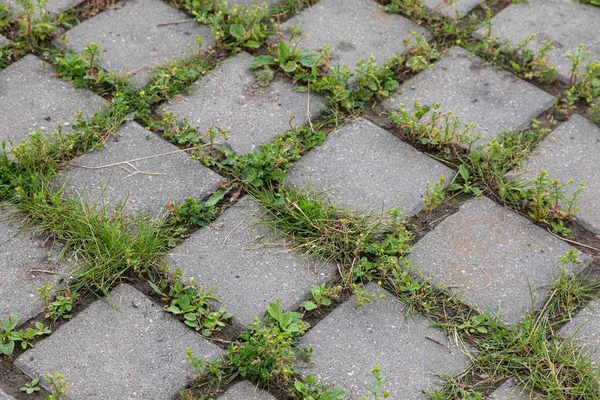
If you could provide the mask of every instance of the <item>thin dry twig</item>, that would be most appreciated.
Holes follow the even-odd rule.
[[[150,159],[169,155],[192,150],[195,148],[193,146],[192,148],[176,150],[168,152],[140,158],[123,161],[104,165],[96,166],[90,166],[75,164],[71,163],[70,165],[75,167],[87,169],[100,169],[112,167],[121,165],[125,164],[132,165],[129,163],[133,162]]]

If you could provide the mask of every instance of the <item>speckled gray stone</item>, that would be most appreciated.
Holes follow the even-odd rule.
[[[8,43],[10,41],[4,37],[5,36],[0,35],[0,45],[3,45]]]
[[[564,183],[573,178],[575,182],[564,190],[570,195],[576,190],[580,182],[584,181],[585,187],[576,204],[580,209],[576,214],[577,221],[595,233],[600,233],[600,168],[600,127],[592,122],[578,115],[573,115],[569,120],[561,125],[543,140],[535,151],[525,163],[523,171],[527,177],[534,178],[542,169],[546,169],[550,176],[558,178]]]
[[[538,50],[542,45],[542,41],[553,41],[555,49],[548,53],[548,61],[557,67],[557,72],[561,81],[568,83],[570,79],[571,62],[565,57],[569,53],[575,54],[580,43],[584,46],[583,50],[591,52],[589,60],[600,60],[600,30],[597,25],[600,20],[600,8],[589,4],[582,4],[574,1],[562,0],[532,0],[510,5],[495,16],[492,20],[492,27],[491,36],[506,39],[513,46],[535,32],[536,37],[529,46],[532,50]],[[487,34],[487,30],[483,28],[474,34],[480,37]]]
[[[497,389],[489,396],[489,400],[524,400],[526,399],[541,400],[544,398],[542,396],[535,394],[530,391],[517,386],[517,381],[513,378],[509,378]]]
[[[0,400],[15,400],[14,397],[10,396],[2,391],[0,389]]]
[[[584,346],[584,351],[589,352],[593,361],[600,364],[600,299],[597,298],[593,300],[559,331],[559,334],[566,337],[572,337],[579,344]]]
[[[71,400],[101,399],[158,400],[174,398],[178,391],[186,385],[189,374],[186,368],[186,346],[199,358],[214,358],[222,355],[222,350],[182,324],[139,291],[128,285],[122,285],[111,291],[111,300],[117,311],[103,299],[97,300],[71,320],[60,327],[52,334],[21,355],[15,362],[16,366],[31,377],[61,372],[69,389],[65,398]],[[48,389],[48,385],[43,379],[40,384]]]
[[[68,11],[70,9],[75,7],[85,0],[48,0],[44,9],[51,14],[58,14],[62,12]],[[5,4],[11,6],[15,10],[21,10],[22,8],[17,2],[16,0],[0,0],[0,4]],[[36,10],[36,15],[40,14],[38,10]],[[36,4],[36,2],[33,3]]]
[[[44,305],[38,295],[37,288],[42,285],[48,283],[56,286],[61,278],[60,272],[65,272],[64,266],[59,267],[54,261],[58,249],[52,249],[52,241],[45,241],[41,238],[33,237],[13,222],[8,221],[9,212],[0,208],[0,319],[4,320],[10,314],[19,316],[19,325],[43,311]],[[40,272],[30,272],[35,270]]]
[[[406,48],[402,40],[412,40],[411,31],[432,37],[427,31],[402,16],[395,14],[386,13],[381,5],[372,0],[321,0],[281,25],[282,32],[286,32],[287,28],[294,26],[300,26],[304,33],[296,36],[294,41],[298,43],[300,48],[312,48],[316,50],[322,50],[324,44],[328,44],[331,49],[330,54],[331,58],[330,65],[335,66],[339,64],[347,66],[352,70],[359,59],[367,59],[374,54],[377,63],[382,65],[397,53],[402,53]]]
[[[55,71],[33,55],[28,55],[0,71],[0,137],[0,141],[6,141],[11,140],[16,144],[27,138],[29,133],[39,129],[50,134],[59,124],[66,125],[75,122],[75,114],[81,109],[84,118],[89,118],[106,103],[103,99],[83,89],[75,89],[71,84],[53,76]]]
[[[333,312],[311,329],[300,341],[300,346],[313,348],[314,365],[301,372],[316,377],[327,383],[333,383],[354,394],[356,399],[367,392],[367,387],[374,382],[370,371],[375,365],[379,365],[382,373],[387,379],[381,390],[390,390],[390,399],[423,399],[423,390],[432,390],[436,382],[435,373],[457,374],[468,366],[468,361],[458,348],[450,344],[440,330],[430,327],[432,322],[416,315],[407,318],[403,306],[392,294],[382,291],[386,295],[385,299],[377,299],[376,304],[370,304],[357,308],[354,301],[350,300],[336,308]],[[370,283],[368,287],[372,292],[376,290],[376,285]]]
[[[489,65],[481,58],[472,56],[469,52],[455,45],[433,68],[423,71],[400,86],[399,91],[393,98],[384,102],[384,106],[390,111],[400,109],[400,104],[404,104],[407,110],[413,110],[415,99],[425,106],[440,102],[442,112],[450,111],[459,118],[463,124],[474,123],[478,126],[474,132],[484,135],[476,144],[483,145],[503,131],[523,129],[533,119],[553,105],[555,98],[549,94],[505,71]]]
[[[314,191],[326,195],[345,206],[355,210],[377,214],[389,208],[399,206],[406,216],[412,216],[423,208],[422,195],[424,194],[427,181],[436,182],[443,173],[448,184],[453,179],[455,172],[403,142],[385,130],[362,118],[358,118],[338,131],[331,134],[324,144],[308,153],[295,165],[289,170],[287,182],[301,189],[307,185]]]
[[[432,275],[434,282],[442,282],[455,288],[462,298],[483,310],[497,311],[500,305],[500,315],[507,324],[519,322],[523,313],[529,312],[531,307],[530,288],[534,290],[552,281],[552,275],[559,267],[558,257],[572,248],[568,244],[553,236],[527,219],[498,205],[488,198],[480,197],[469,201],[461,206],[459,212],[448,217],[416,244],[410,256],[415,267],[427,274]],[[543,302],[546,291],[535,291],[537,307]]]
[[[446,16],[450,18],[456,18],[456,14],[457,10],[460,18],[465,15],[476,7],[480,2],[480,0],[450,0],[452,1],[444,0],[426,0],[422,3],[427,9],[441,15]]]
[[[171,253],[167,258],[171,269],[180,268],[185,278],[192,278],[206,289],[218,285],[212,294],[221,300],[220,304],[233,313],[233,322],[243,328],[257,316],[262,318],[268,303],[279,299],[284,309],[296,309],[309,295],[310,287],[324,282],[337,271],[336,265],[320,260],[303,258],[280,240],[272,242],[274,233],[269,231],[266,227],[253,224],[263,215],[251,198],[244,198],[228,210],[211,225],[195,233],[182,245]]]
[[[275,397],[266,392],[259,389],[248,381],[243,381],[236,384],[226,391],[223,395],[218,398],[220,400],[275,400]]]
[[[199,25],[194,22],[157,26],[161,24],[189,19],[187,15],[169,6],[160,0],[130,0],[118,3],[111,9],[103,12],[66,32],[66,45],[78,53],[91,41],[97,42],[103,52],[103,59],[100,64],[109,71],[119,74],[131,74],[132,83],[140,87],[149,81],[152,68],[180,56],[189,55],[198,49],[196,36],[201,35],[203,47],[215,45],[214,38],[208,27]],[[56,44],[65,44],[57,39]]]
[[[169,203],[180,203],[186,198],[202,198],[217,190],[219,182],[224,179],[197,161],[192,160],[186,153],[134,122],[129,122],[118,130],[116,135],[108,140],[103,150],[93,150],[73,160],[64,180],[69,182],[68,193],[73,196],[82,195],[91,202],[95,202],[103,193],[105,202],[112,209],[117,203],[127,196],[127,210],[131,212],[146,211],[157,217]],[[84,166],[89,167],[102,166],[119,163],[109,168],[92,169],[74,166]]]
[[[198,128],[199,132],[205,133],[213,126],[230,130],[228,142],[236,153],[243,154],[258,150],[258,145],[271,139],[290,128],[290,124],[301,124],[307,121],[308,94],[297,92],[293,84],[282,76],[277,77],[268,87],[259,87],[256,83],[254,73],[249,67],[253,57],[247,53],[243,52],[233,58],[228,60],[213,72],[194,83],[194,93],[186,98],[177,97],[166,106],[166,111],[188,120],[191,125]],[[313,119],[321,114],[324,101],[321,97],[310,93],[310,114]],[[217,143],[223,142],[218,139]]]

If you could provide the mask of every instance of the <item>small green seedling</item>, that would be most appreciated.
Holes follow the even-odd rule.
[[[24,386],[19,389],[19,390],[28,394],[32,394],[40,390],[39,384],[40,378],[38,377],[29,382],[24,384]]]
[[[32,346],[31,342],[35,337],[49,334],[52,332],[40,322],[35,322],[35,329],[28,329],[25,331],[16,331],[15,329],[18,324],[19,318],[15,315],[9,315],[5,321],[0,320],[0,354],[9,355],[13,353],[16,343],[20,342],[22,349],[26,349],[28,346]]]
[[[312,301],[306,301],[301,305],[306,311],[310,311],[318,308],[322,306],[327,306],[331,305],[331,301],[338,299],[342,289],[340,285],[333,287],[327,287],[326,282],[320,286],[313,286],[311,289]]]

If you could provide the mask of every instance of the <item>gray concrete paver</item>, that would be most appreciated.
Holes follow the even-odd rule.
[[[0,141],[6,141],[11,140],[16,144],[29,137],[28,134],[36,130],[40,130],[48,134],[55,130],[59,124],[67,126],[75,122],[75,116],[80,110],[84,119],[89,119],[105,105],[105,101],[98,96],[86,90],[73,88],[72,84],[55,77],[53,68],[47,65],[33,55],[28,55],[0,71],[0,137]]]
[[[600,299],[596,298],[589,303],[583,310],[579,311],[573,319],[560,329],[559,334],[565,337],[572,337],[578,345],[582,345],[585,352],[591,355],[592,360],[595,364],[600,363]]]
[[[222,355],[222,350],[179,322],[134,287],[123,284],[111,291],[111,300],[116,309],[102,299],[96,301],[71,320],[60,327],[54,333],[20,356],[15,362],[16,366],[32,377],[59,372],[65,376],[65,383],[70,386],[65,399],[76,400],[93,399],[162,400],[174,397],[186,384],[189,374],[186,368],[186,346],[199,358],[214,358]],[[48,384],[42,380],[41,385],[48,389]]]
[[[467,302],[484,310],[496,312],[500,306],[500,315],[506,323],[515,323],[520,321],[522,314],[530,311],[531,306],[530,289],[535,289],[552,282],[552,274],[560,265],[558,257],[571,249],[568,244],[555,237],[525,218],[498,205],[486,197],[473,199],[462,205],[459,212],[448,217],[432,231],[416,243],[410,256],[414,266],[425,273],[432,275],[434,282],[442,282],[454,288]],[[545,293],[535,292],[535,306],[539,306],[543,301]]]
[[[308,153],[289,170],[287,182],[298,188],[302,188],[308,185],[313,191],[323,194],[346,207],[363,212],[378,213],[391,207],[399,206],[405,215],[412,216],[423,208],[422,196],[428,180],[434,183],[444,174],[447,183],[451,182],[455,172],[411,147],[385,130],[362,118],[358,118],[338,131],[331,134],[324,144]]]
[[[0,400],[15,400],[14,397],[11,396],[7,394],[0,390]]]
[[[489,400],[523,400],[528,399],[537,400],[541,400],[544,398],[541,396],[533,393],[518,386],[515,378],[509,378],[497,389],[489,396]]]
[[[4,37],[5,36],[0,35],[0,45],[4,45],[10,42],[9,41],[9,40]]]
[[[51,14],[58,14],[69,10],[75,7],[85,0],[48,0],[46,4],[44,9]],[[0,4],[10,5],[14,10],[22,10],[22,7],[18,4],[16,0],[0,0]],[[36,10],[36,15],[40,15],[40,12]],[[36,2],[33,3],[36,4]]]
[[[304,32],[300,35],[296,35],[294,41],[301,48],[311,48],[317,50],[322,50],[324,43],[330,46],[331,66],[343,65],[353,69],[357,61],[374,55],[377,63],[381,66],[397,53],[402,53],[406,48],[402,40],[412,40],[411,31],[432,37],[427,31],[400,15],[386,13],[382,6],[371,0],[321,0],[281,25],[282,32],[286,32],[289,27],[300,26]]]
[[[458,11],[459,18],[465,15],[471,11],[480,4],[480,0],[458,0],[454,1],[440,0],[426,0],[422,3],[428,10],[432,11],[437,14],[445,16],[451,18],[455,19]]]
[[[206,289],[218,285],[212,294],[221,300],[220,304],[233,314],[233,323],[244,328],[255,316],[262,317],[269,302],[279,299],[283,308],[287,310],[296,309],[309,295],[310,287],[326,282],[337,270],[336,266],[323,260],[303,258],[293,250],[293,244],[277,240],[273,242],[272,235],[277,234],[264,227],[253,223],[262,215],[257,205],[249,198],[245,198],[229,209],[210,226],[199,230],[167,257],[170,269],[181,268],[184,278],[192,278]]]
[[[243,154],[258,151],[258,145],[271,139],[288,129],[292,125],[305,123],[309,117],[316,118],[321,114],[324,100],[318,95],[310,94],[310,101],[307,93],[297,92],[293,84],[282,76],[278,76],[268,87],[258,87],[253,72],[249,67],[253,57],[247,53],[243,52],[228,60],[215,71],[197,81],[194,85],[194,93],[186,97],[175,98],[165,107],[166,111],[185,119],[201,133],[206,133],[212,126],[229,130],[227,142],[237,154]],[[216,143],[223,143],[223,138],[217,138]]]
[[[505,71],[489,65],[482,59],[457,46],[455,46],[430,68],[418,74],[400,86],[397,93],[392,99],[384,101],[384,105],[390,112],[399,109],[401,104],[405,105],[406,110],[413,110],[415,99],[425,106],[435,103],[440,103],[440,109],[445,112],[450,111],[459,118],[463,124],[475,123],[477,127],[473,133],[482,133],[482,138],[475,144],[484,145],[502,131],[520,130],[529,124],[531,120],[552,106],[556,99],[551,95]]]
[[[389,390],[391,399],[423,399],[423,390],[430,390],[434,388],[436,380],[434,373],[445,373],[456,374],[468,366],[467,357],[462,354],[460,349],[451,344],[440,331],[430,326],[431,322],[418,316],[407,317],[402,303],[395,299],[393,295],[382,290],[386,297],[370,304],[357,308],[352,299],[339,306],[323,320],[314,326],[300,341],[300,346],[313,348],[313,358],[315,363],[302,372],[312,375],[327,383],[333,383],[351,393],[354,399],[360,399],[362,395],[368,393],[367,387],[374,382],[370,372],[374,365],[379,365],[382,373],[388,378],[381,390]],[[366,287],[372,292],[376,291],[377,285],[371,284]]]
[[[91,204],[102,197],[108,208],[112,209],[122,200],[127,198],[126,210],[135,213],[140,211],[149,212],[155,217],[165,211],[169,203],[180,203],[187,198],[202,198],[214,192],[223,178],[200,163],[191,159],[188,154],[149,131],[145,129],[135,122],[128,122],[118,130],[116,134],[108,140],[104,149],[91,151],[73,160],[70,168],[62,180],[68,181],[68,193],[73,196],[83,195]]]
[[[65,266],[59,266],[54,262],[59,249],[52,249],[51,241],[46,242],[43,238],[34,237],[14,222],[9,221],[9,212],[0,209],[0,320],[4,320],[10,315],[15,315],[19,317],[19,325],[39,314],[44,308],[44,303],[39,299],[37,288],[42,285],[47,284],[57,286],[61,277],[61,272],[65,272]]]
[[[562,124],[542,141],[526,162],[522,170],[525,176],[532,179],[540,173],[542,169],[546,169],[549,175],[566,184],[572,177],[575,182],[564,189],[570,197],[578,187],[582,180],[584,184],[584,189],[575,204],[580,210],[575,214],[577,221],[595,233],[600,234],[600,171],[598,167],[600,163],[600,127],[582,116],[573,115],[570,119]]]
[[[142,86],[149,81],[152,68],[174,58],[187,55],[198,50],[197,35],[201,37],[203,47],[215,45],[214,38],[209,28],[192,22],[179,24],[159,25],[189,19],[185,14],[171,7],[159,0],[129,0],[117,3],[113,7],[78,25],[66,33],[66,41],[55,40],[57,44],[66,46],[79,53],[91,41],[97,42],[104,55],[100,64],[109,71],[119,74],[129,74],[135,85]]]
[[[559,79],[565,83],[569,83],[571,72],[571,61],[565,56],[569,53],[575,54],[580,43],[583,44],[583,50],[591,53],[589,60],[600,60],[600,32],[597,28],[600,17],[600,7],[573,1],[553,0],[533,0],[516,4],[511,4],[492,19],[491,38],[499,36],[501,40],[506,39],[514,47],[532,33],[537,35],[528,48],[538,51],[541,47],[543,41],[554,42],[555,49],[548,53],[548,60],[552,65],[556,65]],[[480,38],[488,33],[486,28],[482,28],[474,34]]]
[[[275,397],[266,392],[259,389],[254,385],[248,381],[244,381],[237,383],[229,389],[222,395],[217,399],[222,400],[275,400]]]

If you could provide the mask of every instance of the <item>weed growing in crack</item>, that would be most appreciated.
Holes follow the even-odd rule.
[[[600,61],[594,60],[588,61],[590,55],[589,51],[583,52],[583,44],[580,43],[575,53],[569,53],[566,57],[571,61],[571,66],[570,87],[574,96],[578,98],[585,99],[589,104],[596,97],[600,96]]]
[[[68,287],[59,294],[52,298],[53,293],[53,289],[52,285],[47,284],[41,286],[37,289],[40,299],[45,303],[45,318],[55,321],[61,318],[66,319],[71,319],[71,313],[75,301],[77,300],[78,296],[77,292],[72,292]]]
[[[44,400],[58,400],[62,399],[65,394],[66,394],[68,390],[68,386],[64,381],[64,376],[58,372],[53,375],[49,374],[51,373],[46,374],[45,379],[51,387],[52,394],[46,396]]]
[[[445,186],[445,176],[441,175],[439,180],[435,182],[435,186],[431,189],[430,186],[431,182],[429,180],[426,182],[425,193],[423,197],[424,209],[428,213],[444,202],[447,198]]]
[[[32,343],[36,337],[50,334],[52,332],[40,322],[35,322],[35,328],[30,328],[26,330],[16,330],[19,320],[18,316],[14,315],[9,315],[4,321],[0,320],[0,355],[11,355],[13,352],[17,343],[24,349],[28,347],[33,347]]]
[[[32,394],[39,391],[40,390],[39,383],[40,379],[38,376],[29,382],[25,383],[24,386],[19,389],[20,391],[25,393],[28,394]]]
[[[310,289],[312,298],[313,299],[303,302],[301,306],[304,310],[309,311],[317,309],[317,308],[330,306],[332,304],[332,300],[338,300],[342,291],[342,287],[338,285],[333,287],[328,286],[327,283],[324,283],[320,286],[314,286]]]

